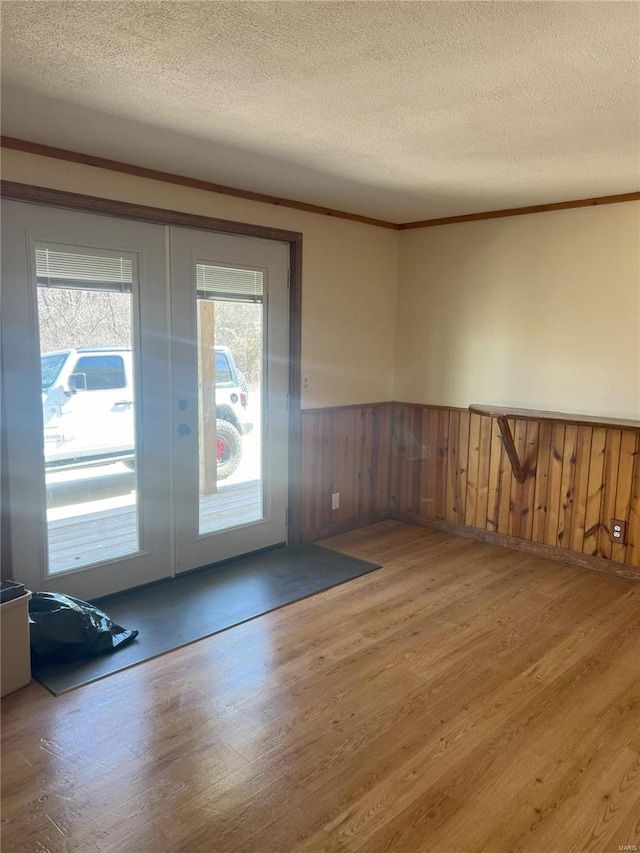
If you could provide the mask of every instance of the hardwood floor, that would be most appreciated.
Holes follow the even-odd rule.
[[[55,699],[35,683],[3,700],[3,851],[120,851],[124,853],[382,853],[604,852],[640,848],[640,585],[493,546],[388,521],[322,543],[383,564],[383,569]]]

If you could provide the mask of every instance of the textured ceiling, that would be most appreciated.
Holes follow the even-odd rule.
[[[640,76],[639,71],[640,5],[636,2],[219,2],[56,2],[11,2],[2,3],[3,134],[238,187],[400,222],[633,191],[640,186]]]

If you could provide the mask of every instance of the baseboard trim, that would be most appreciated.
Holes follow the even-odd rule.
[[[379,522],[388,518],[389,514],[386,510],[381,512],[371,513],[365,516],[334,522],[324,526],[303,531],[303,543],[317,542],[319,540],[342,534],[363,527]]]
[[[640,569],[604,558],[583,554],[490,531],[443,520],[427,518],[414,513],[396,510],[378,512],[352,519],[348,519],[304,531],[302,538],[303,543],[313,542],[335,536],[385,520],[390,519],[490,544],[525,552],[537,556],[595,571],[615,577],[640,582]]]
[[[597,571],[602,573],[635,581],[640,581],[640,569],[599,557],[587,555],[486,530],[437,519],[425,518],[417,514],[403,511],[391,510],[386,517],[399,521],[491,544],[526,552],[541,557]]]

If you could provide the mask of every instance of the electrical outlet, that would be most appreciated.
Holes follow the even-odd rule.
[[[310,382],[309,377],[310,376],[306,375],[302,377],[302,391],[307,393],[310,389]]]
[[[616,519],[612,519],[610,526],[610,540],[615,543],[622,544],[626,544],[626,537],[627,521]]]
[[[340,493],[333,493],[332,496],[332,510],[336,510],[339,509],[340,499]]]

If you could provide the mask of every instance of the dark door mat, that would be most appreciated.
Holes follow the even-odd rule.
[[[305,545],[276,549],[198,571],[144,588],[101,599],[97,604],[118,624],[126,628],[139,630],[139,637],[128,645],[110,654],[77,662],[34,666],[33,677],[54,695],[59,695],[195,641],[375,570],[381,566],[315,545]]]

